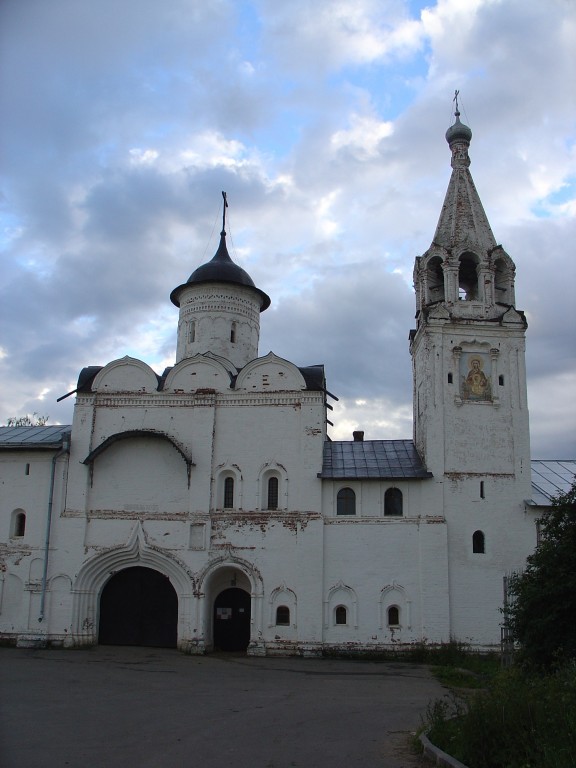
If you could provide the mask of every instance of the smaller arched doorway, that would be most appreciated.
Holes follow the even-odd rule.
[[[214,602],[213,624],[214,642],[214,649],[224,651],[245,651],[250,644],[251,595],[243,589],[236,587],[230,587],[220,592]]]
[[[168,577],[161,573],[150,568],[135,566],[119,571],[110,578],[103,588],[100,599],[99,633],[98,643],[108,645],[127,645],[175,648],[177,643],[178,601],[176,593]]]

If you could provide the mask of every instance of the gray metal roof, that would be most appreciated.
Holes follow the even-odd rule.
[[[6,427],[0,427],[0,450],[12,450],[25,448],[33,450],[50,449],[60,448],[62,444],[62,437],[64,433],[71,433],[71,425],[51,425],[46,426]]]
[[[327,441],[324,445],[323,464],[322,471],[318,476],[322,478],[331,479],[420,479],[432,477],[431,473],[426,470],[411,440],[374,440],[372,441]]]
[[[560,493],[565,493],[570,490],[576,475],[576,460],[531,460],[532,497],[530,504],[540,506],[549,506],[553,497]]]
[[[270,305],[271,301],[268,295],[256,287],[249,274],[232,260],[228,252],[226,244],[226,233],[223,229],[220,235],[220,242],[218,250],[212,259],[195,270],[186,283],[179,286],[172,291],[170,297],[172,302],[179,307],[180,303],[179,297],[183,289],[188,285],[210,282],[223,283],[228,283],[250,287],[260,295],[261,303],[260,312],[266,310]]]

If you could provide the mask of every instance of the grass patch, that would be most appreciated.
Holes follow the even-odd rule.
[[[494,677],[500,673],[501,669],[500,657],[496,653],[484,654],[477,652],[463,651],[461,648],[459,653],[452,660],[453,664],[432,664],[432,671],[435,676],[442,684],[452,688],[465,689],[484,689]]]
[[[477,689],[484,688],[488,681],[487,676],[478,674],[463,668],[444,666],[433,667],[433,674],[442,684],[451,688],[466,689]]]

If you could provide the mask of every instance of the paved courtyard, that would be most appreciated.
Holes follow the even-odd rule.
[[[0,765],[4,768],[220,768],[406,768],[429,765],[412,754],[408,743],[410,732],[417,728],[428,701],[444,692],[425,667],[418,665],[290,658],[253,658],[232,655],[194,657],[163,649],[103,646],[85,651],[42,651],[0,648]]]

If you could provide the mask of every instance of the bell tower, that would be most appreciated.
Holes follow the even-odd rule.
[[[437,477],[444,475],[487,475],[529,478],[529,424],[527,404],[525,363],[525,333],[527,326],[524,314],[515,307],[515,264],[495,239],[469,170],[470,160],[468,152],[472,136],[471,129],[461,122],[456,93],[455,121],[445,134],[452,156],[452,173],[432,244],[422,256],[416,258],[414,273],[417,327],[410,335],[414,387],[413,398],[415,443],[428,469]]]

